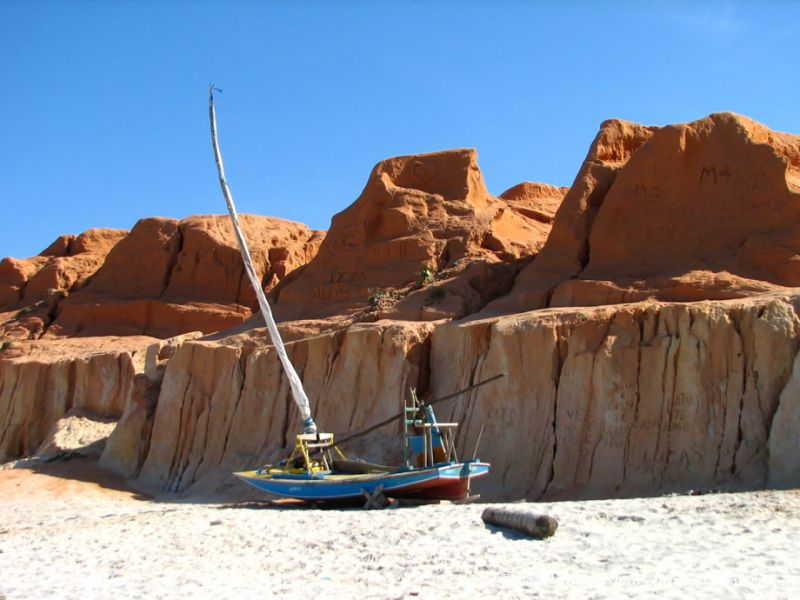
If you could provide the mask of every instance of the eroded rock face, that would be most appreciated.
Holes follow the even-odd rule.
[[[45,256],[38,256],[27,259],[16,259],[8,256],[0,261],[0,307],[4,310],[11,310],[17,308],[21,299],[25,283],[44,265],[49,261]]]
[[[508,189],[500,195],[515,211],[543,224],[552,224],[555,214],[563,201],[565,195],[570,189],[566,187],[559,187],[537,182],[523,182]],[[545,241],[549,232],[549,228],[543,230]]]
[[[588,237],[603,200],[618,172],[636,150],[650,139],[657,129],[615,119],[606,121],[602,124],[576,177],[573,185],[566,194],[556,214],[551,232],[535,261],[521,272],[512,294],[495,302],[489,309],[499,313],[533,309],[547,306],[554,287],[560,283],[576,276],[582,271],[589,256]]]
[[[153,218],[140,220],[129,234],[109,255],[89,284],[60,304],[56,320],[48,331],[48,336],[83,335],[146,335],[168,337],[196,330],[207,332],[217,331],[240,323],[250,316],[257,304],[254,293],[244,273],[241,257],[227,216],[196,216],[181,220]],[[301,224],[273,218],[241,215],[241,223],[251,249],[255,268],[268,290],[288,273],[314,256],[322,236]]]
[[[180,222],[181,248],[163,296],[174,301],[194,300],[206,302],[240,304],[252,309],[257,306],[255,294],[245,274],[239,249],[234,238],[229,218],[214,216],[192,216]],[[258,273],[261,277],[266,290],[270,289],[288,273],[309,261],[315,255],[321,236],[316,236],[302,224],[273,218],[242,215],[240,219]]]
[[[91,229],[77,236],[71,235],[61,236],[39,255],[28,259],[4,258],[0,263],[0,311],[30,306],[43,299],[50,289],[67,293],[80,287],[91,277],[103,262],[111,249],[128,233],[124,230],[110,229]]]
[[[462,422],[456,445],[462,456],[472,456],[480,434],[479,456],[493,464],[491,477],[476,483],[475,490],[488,499],[554,499],[604,497],[726,487],[745,488],[797,485],[800,466],[793,427],[797,416],[796,387],[800,321],[794,312],[798,296],[769,295],[754,299],[682,304],[634,304],[600,308],[547,310],[466,323],[432,324],[383,322],[363,324],[290,344],[290,353],[303,378],[319,425],[333,432],[352,432],[398,412],[410,387],[416,387],[430,401],[502,372],[508,376],[437,408],[440,420]],[[136,447],[119,455],[138,458],[138,465],[127,465],[127,475],[139,472],[142,483],[174,491],[241,493],[229,473],[277,459],[286,453],[300,424],[275,355],[263,345],[197,342],[183,345],[169,362],[147,433],[152,431],[145,454],[138,445],[146,411],[139,406],[117,430]],[[395,463],[400,459],[398,426],[389,426],[363,441],[353,454],[373,461]]]
[[[775,488],[794,488],[800,486],[800,437],[798,433],[800,429],[800,352],[795,358],[790,379],[780,394],[778,405],[775,411],[770,432],[768,448],[769,464],[767,486]]]
[[[588,498],[728,486],[760,487],[776,479],[797,483],[798,456],[790,451],[797,445],[785,425],[796,417],[776,419],[775,414],[797,414],[797,405],[786,384],[798,377],[792,371],[798,348],[798,319],[795,313],[796,296],[694,304],[638,304],[604,308],[548,310],[464,324],[442,325],[433,332],[430,396],[440,396],[503,371],[509,375],[500,381],[479,389],[440,418],[461,420],[466,450],[472,448],[482,426],[485,445],[479,455],[493,464],[494,477],[486,482],[483,494],[500,498]]]
[[[405,287],[415,282],[426,267],[434,272],[451,267],[459,260],[510,261],[537,253],[550,229],[545,216],[555,202],[543,200],[544,196],[561,196],[560,189],[545,185],[539,194],[519,193],[510,201],[492,196],[486,190],[474,150],[465,149],[386,159],[375,167],[361,196],[349,207],[335,216],[318,254],[299,275],[280,289],[276,311],[285,318],[308,318],[347,313],[364,307],[370,294],[376,290]]]
[[[199,482],[231,483],[230,472],[276,459],[292,444],[299,418],[275,353],[267,348],[232,346],[216,343],[197,342],[184,345],[168,363],[152,424],[152,438],[139,476],[142,482],[163,489],[182,491]],[[395,324],[356,325],[345,332],[332,333],[289,344],[290,357],[303,378],[305,388],[314,407],[315,419],[331,431],[344,432],[356,430],[402,411],[404,395],[410,387],[418,387],[421,366],[426,360],[425,340],[431,328],[426,324]],[[387,458],[385,452],[393,451],[395,461],[399,450],[396,437],[397,427],[393,427],[391,439],[385,440],[383,431],[361,441],[362,456],[367,459]]]
[[[590,236],[591,257],[580,278],[589,280],[638,281],[699,271],[732,275],[738,278],[784,286],[798,286],[800,278],[800,137],[774,132],[746,118],[731,114],[716,114],[696,122],[662,128],[634,154],[619,174],[604,200]]]
[[[67,349],[63,344],[36,341],[37,354],[0,359],[0,463],[22,456],[34,454],[59,420],[73,408],[102,418],[119,418],[126,404],[138,363],[143,356],[145,346],[155,341],[147,338],[131,338],[110,343],[106,340],[86,340],[82,348]]]
[[[493,307],[496,311],[525,310],[549,306],[602,305],[650,298],[687,301],[741,297],[798,285],[800,278],[800,137],[773,131],[740,115],[720,113],[689,123],[655,129],[617,121],[605,122],[574,184],[557,214],[552,233],[537,259],[520,276],[514,291]]]
[[[71,235],[61,236],[38,256],[25,259],[6,258],[0,261],[0,313],[8,312],[7,318],[3,318],[0,327],[0,336],[7,339],[37,339],[51,322],[57,305],[64,297],[84,286],[103,263],[110,250],[128,233],[124,230],[108,229],[91,229],[77,236]]]
[[[463,423],[456,443],[462,456],[471,456],[480,436],[479,455],[493,464],[492,475],[475,486],[485,499],[579,498],[659,493],[676,490],[800,485],[798,442],[800,368],[797,278],[798,139],[726,113],[686,124],[655,129],[617,120],[604,123],[570,191],[539,184],[523,183],[494,198],[486,191],[472,150],[390,159],[376,166],[360,199],[338,216],[315,258],[321,236],[300,227],[246,218],[247,235],[260,249],[255,257],[265,287],[271,289],[283,319],[306,318],[281,324],[320,426],[335,433],[352,432],[398,412],[412,386],[430,401],[502,371],[508,376],[436,409],[440,418]],[[49,358],[29,343],[0,350],[0,459],[29,452],[70,405],[120,418],[100,462],[159,490],[242,494],[230,472],[283,457],[300,425],[277,359],[252,319],[236,334],[229,330],[197,341],[150,344],[143,362],[108,352]],[[163,334],[190,329],[214,330],[244,319],[255,308],[222,217],[197,217],[180,222],[163,219],[144,220],[113,250],[87,286],[49,304],[63,335],[102,323],[118,332]],[[0,273],[20,294],[47,262],[68,256],[77,239],[64,237],[31,262],[3,261]],[[388,426],[348,451],[367,460],[396,463],[400,457],[398,427]],[[432,268],[433,280],[414,285],[424,267]],[[358,312],[377,289],[372,313]],[[81,343],[62,336],[57,344]]]
[[[128,475],[135,474],[138,447],[133,442],[119,439],[125,427],[113,427],[117,420],[124,419],[134,412],[134,407],[143,406],[152,413],[155,406],[153,394],[157,395],[167,361],[184,342],[201,336],[199,331],[163,340],[142,336],[36,340],[21,344],[12,351],[0,351],[0,463],[24,456],[50,454],[64,448],[66,440],[70,449],[79,449],[74,445],[86,438],[101,450],[106,442],[100,439],[113,429],[110,442],[104,453],[105,465],[124,473],[121,463],[135,468]],[[147,441],[147,423],[141,421],[135,429],[135,437],[139,446]],[[126,443],[134,445],[134,451],[123,458],[117,451],[120,445],[130,448]]]

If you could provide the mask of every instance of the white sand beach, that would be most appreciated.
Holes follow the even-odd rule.
[[[146,498],[78,459],[30,469],[0,470],[0,598],[183,598],[187,597],[346,598],[613,598],[635,596],[676,598],[699,597],[795,598],[800,596],[800,491],[734,493],[619,500],[512,504],[511,508],[549,514],[559,519],[559,528],[554,537],[541,541],[485,525],[480,518],[485,504],[454,505],[448,504],[379,510],[278,508],[264,501],[216,504]]]

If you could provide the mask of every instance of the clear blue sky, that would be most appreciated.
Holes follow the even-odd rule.
[[[692,120],[717,111],[738,111],[779,130],[800,133],[800,74],[798,70],[800,3],[770,2],[399,2],[39,2],[4,0],[0,5],[2,109],[0,256],[35,255],[61,233],[78,233],[90,227],[130,228],[140,217],[222,213],[225,207],[216,181],[207,123],[207,85],[212,78],[224,91],[217,101],[221,144],[232,189],[240,211],[296,219],[316,228],[328,228],[331,216],[351,203],[359,195],[373,165],[385,157],[457,147],[475,147],[489,190],[496,194],[525,179],[569,186],[601,121],[615,117],[656,125]]]

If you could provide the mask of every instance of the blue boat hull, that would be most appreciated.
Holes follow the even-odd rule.
[[[313,501],[343,501],[363,498],[367,494],[372,494],[380,487],[385,496],[399,498],[417,498],[451,500],[464,499],[468,494],[471,480],[486,475],[490,468],[489,464],[476,461],[464,461],[436,465],[428,468],[400,469],[387,473],[349,475],[326,472],[310,475],[284,475],[268,474],[261,471],[240,472],[234,474],[251,486],[278,496]]]

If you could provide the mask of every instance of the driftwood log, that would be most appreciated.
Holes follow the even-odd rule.
[[[504,508],[488,507],[483,512],[482,519],[485,523],[501,527],[513,529],[519,531],[537,539],[543,539],[552,536],[556,531],[558,524],[556,519],[548,515],[543,515]]]

